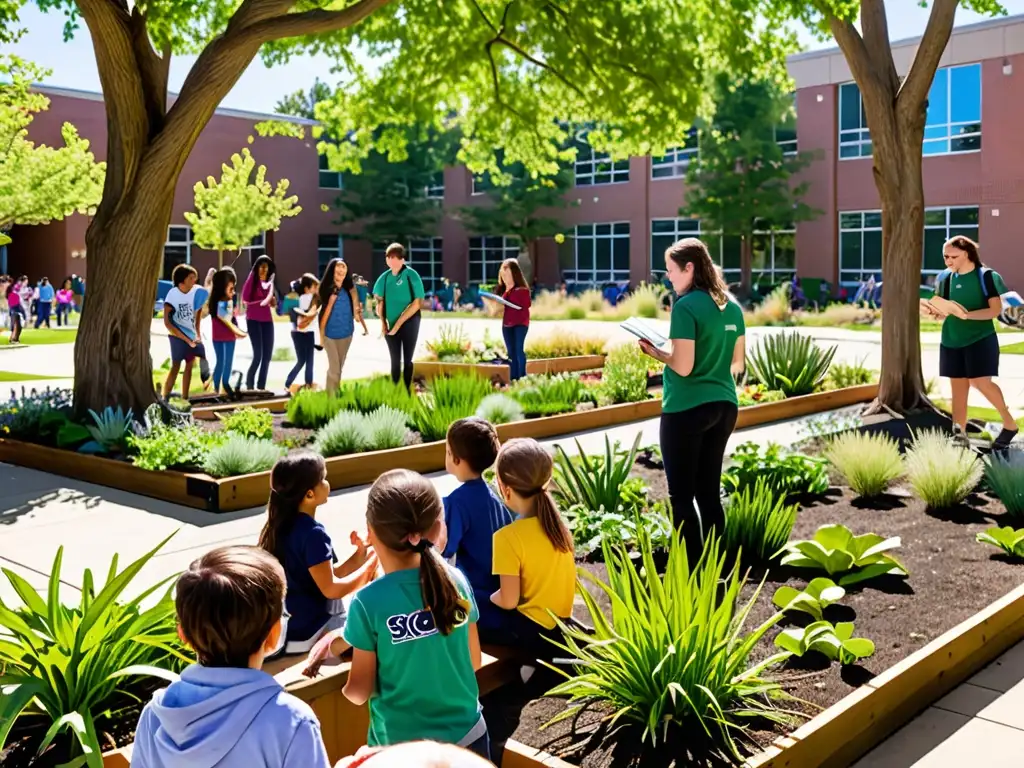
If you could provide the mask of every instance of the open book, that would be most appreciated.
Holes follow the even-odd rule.
[[[479,291],[479,295],[483,298],[491,300],[515,310],[520,310],[521,307],[496,294],[485,291]]]
[[[636,317],[631,317],[619,324],[621,327],[639,338],[647,341],[656,347],[660,347],[668,342],[668,338],[659,332],[648,323]]]
[[[939,296],[934,296],[929,299],[920,299],[920,305],[921,311],[925,314],[943,318],[950,315],[962,318],[966,315],[967,311],[963,306],[956,302],[945,299]]]

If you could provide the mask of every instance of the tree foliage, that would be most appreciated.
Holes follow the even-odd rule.
[[[280,99],[275,108],[276,113],[305,118],[312,120],[316,118],[316,106],[319,102],[328,100],[332,94],[330,86],[316,77],[313,84],[308,90],[298,90]]]
[[[531,175],[521,166],[506,170],[506,182],[493,184],[485,193],[488,199],[485,204],[461,207],[459,214],[468,230],[473,234],[516,237],[527,247],[538,238],[551,237],[565,232],[567,226],[555,214],[569,205],[564,195],[573,188],[573,172],[565,168],[554,175]]]
[[[298,196],[287,196],[289,184],[288,179],[282,179],[274,186],[266,180],[266,166],[260,165],[257,169],[255,159],[246,147],[239,153],[232,154],[230,166],[224,163],[219,181],[210,175],[205,182],[195,183],[195,212],[186,212],[184,216],[192,228],[194,241],[201,247],[219,252],[238,249],[250,243],[254,237],[265,231],[276,231],[280,226],[282,218],[295,216],[303,210],[297,205]]]
[[[699,153],[688,165],[686,201],[679,213],[701,219],[702,229],[741,237],[744,245],[742,285],[749,288],[751,267],[750,256],[752,237],[755,231],[776,228],[789,229],[798,222],[809,220],[822,213],[802,201],[809,188],[808,182],[794,183],[793,176],[812,162],[815,154],[809,152],[787,155],[776,139],[776,130],[793,112],[792,96],[771,80],[746,78],[738,81],[732,76],[723,73],[716,78],[714,89],[716,109],[711,127],[699,131]]]
[[[49,72],[14,56],[0,54],[0,229],[17,224],[42,224],[61,219],[75,212],[88,213],[100,202],[106,164],[96,162],[87,140],[81,138],[71,123],[64,123],[61,130],[64,147],[37,145],[28,139],[28,129],[35,114],[47,110],[50,102],[44,94],[30,90],[32,83],[42,81]]]

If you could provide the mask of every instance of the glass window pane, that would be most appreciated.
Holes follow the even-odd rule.
[[[946,221],[947,209],[942,208],[940,209],[926,209],[924,219],[925,226],[946,226]]]
[[[483,282],[483,267],[481,263],[475,263],[471,262],[469,266],[469,282]]]
[[[603,235],[610,235],[612,230],[611,229],[611,224],[596,224],[594,230],[596,235],[600,236]]]
[[[942,125],[948,123],[948,103],[947,99],[948,87],[948,69],[939,69],[936,73],[928,95],[928,101],[926,125]]]
[[[652,221],[652,233],[669,233],[674,232],[675,226],[675,222],[670,219],[656,219]]]
[[[863,218],[863,214],[859,213],[840,213],[840,230],[858,229],[862,226]]]
[[[864,233],[863,240],[863,269],[877,271],[882,269],[882,233],[878,231],[869,231]]]
[[[978,242],[978,227],[951,227],[949,231],[949,238],[958,235],[963,235],[977,242]]]
[[[872,228],[880,228],[882,225],[881,212],[864,212],[863,225],[865,229]]]
[[[623,270],[628,273],[630,263],[629,254],[630,242],[628,237],[614,238],[613,245],[613,262],[612,267],[616,270]]]
[[[947,138],[934,141],[925,141],[923,144],[923,155],[934,155],[948,153],[950,144]]]
[[[652,237],[652,267],[659,271],[664,269],[663,254],[675,241],[674,236],[660,235],[656,235]],[[713,258],[717,257],[717,254],[712,253]]]
[[[596,265],[597,269],[611,269],[611,239],[603,239],[596,240]]]
[[[680,233],[695,234],[693,235],[699,234],[700,228],[700,224],[699,220],[693,219],[680,219],[678,222],[678,229]]]
[[[854,158],[860,156],[860,148],[855,145],[840,145],[840,158]]]
[[[953,138],[950,143],[950,151],[954,152],[977,151],[981,150],[981,135],[977,135],[964,138]],[[976,127],[980,130],[980,126]]]
[[[615,235],[628,235],[630,232],[630,227],[629,222],[621,222],[614,224],[613,230]]]
[[[950,122],[956,123],[969,121],[976,122],[981,121],[981,64],[972,64],[965,66],[952,68],[949,73],[951,101],[950,108]]]
[[[788,270],[794,270],[796,264],[795,241],[795,234],[785,233],[777,233],[774,237],[774,266],[775,270],[783,269]]]
[[[924,232],[924,246],[923,269],[928,270],[940,270],[944,269],[943,253],[943,248],[946,238],[946,231],[943,229],[931,229]]]
[[[975,207],[967,208],[951,208],[949,214],[949,219],[950,225],[969,225],[977,226],[979,219],[979,209]]]
[[[589,224],[582,224],[577,226],[577,231],[576,233],[578,237],[588,237],[593,235],[593,225]]]
[[[577,238],[577,269],[591,269],[594,265],[594,241],[591,239],[581,239]]]
[[[723,253],[723,269],[739,269],[741,261],[741,239],[737,236],[728,235],[724,237],[722,249]]]
[[[861,251],[862,243],[862,236],[860,232],[842,232],[840,238],[840,265],[841,269],[851,269],[860,270],[862,267],[862,255]]]
[[[855,129],[861,127],[860,118],[861,108],[859,87],[854,83],[848,83],[840,86],[840,130]]]

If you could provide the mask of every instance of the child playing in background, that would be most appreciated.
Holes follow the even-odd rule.
[[[305,385],[308,389],[313,385],[315,342],[314,332],[316,327],[319,281],[314,275],[306,273],[300,279],[293,281],[290,285],[291,290],[299,294],[298,308],[291,310],[292,326],[291,335],[296,355],[296,362],[285,380],[285,388],[293,393],[299,388],[292,389],[293,383],[301,370],[305,367]]]
[[[286,578],[278,561],[255,547],[231,546],[215,549],[193,562],[177,582],[175,603],[180,636],[195,652],[199,662],[185,669],[179,680],[156,692],[143,711],[136,730],[132,763],[147,768],[191,768],[215,765],[219,768],[330,768],[317,717],[306,703],[287,693],[273,677],[261,670],[262,663],[280,637]]]
[[[301,451],[286,455],[276,463],[271,474],[271,491],[267,509],[268,518],[259,538],[259,546],[276,557],[283,566],[287,579],[285,634],[275,653],[283,650],[285,654],[307,653],[326,632],[344,626],[345,612],[341,599],[372,579],[378,567],[378,557],[369,550],[354,530],[349,537],[357,552],[344,563],[337,564],[332,542],[324,527],[315,517],[317,509],[327,501],[330,491],[323,457],[313,452]]]
[[[199,293],[200,289],[196,284],[199,275],[191,265],[182,264],[175,267],[172,273],[173,286],[164,299],[164,325],[168,332],[172,364],[164,388],[164,399],[169,399],[182,362],[185,366],[182,381],[182,396],[187,399],[189,395],[194,359],[205,357],[205,352],[199,332],[197,305],[201,307]]]
[[[360,590],[353,598],[343,637],[353,648],[353,658],[344,694],[354,705],[370,704],[369,747],[376,747],[423,739],[460,745],[489,760],[489,741],[480,703],[475,670],[480,667],[482,656],[476,626],[478,615],[472,591],[460,572],[441,559],[445,535],[443,504],[431,482],[413,471],[398,469],[383,473],[371,487],[367,502],[368,540],[379,557],[385,576]],[[323,639],[311,655],[311,674],[331,652],[332,636]]]
[[[480,613],[478,627],[482,643],[504,643],[508,626],[509,612],[500,609],[490,601],[490,595],[500,587],[499,578],[492,573],[493,552],[492,543],[495,532],[514,521],[513,516],[482,477],[483,472],[492,466],[498,454],[500,443],[494,425],[476,416],[455,421],[448,429],[446,448],[446,470],[463,484],[444,499],[447,542],[442,555],[445,559],[456,558],[455,564],[467,579],[473,591]]]
[[[551,456],[536,440],[519,438],[508,441],[498,453],[496,468],[499,494],[509,508],[520,518],[495,533],[493,543],[493,573],[500,577],[500,587],[490,598],[500,608],[516,611],[516,629],[508,634],[504,644],[520,647],[542,658],[548,658],[556,648],[544,638],[561,639],[554,617],[565,620],[571,617],[576,585],[576,572],[572,537],[555,504],[547,487],[552,477],[553,465]]]
[[[246,333],[238,327],[236,321],[235,289],[238,277],[232,268],[227,267],[216,271],[211,282],[208,309],[212,322],[212,339],[216,358],[212,385],[215,393],[223,392],[230,396],[232,392],[229,381],[232,370],[236,339],[246,337]]]

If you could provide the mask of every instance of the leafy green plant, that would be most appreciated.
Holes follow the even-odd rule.
[[[649,370],[655,361],[641,351],[637,344],[625,344],[609,350],[602,373],[600,401],[612,404],[644,401],[650,397],[647,389]]]
[[[467,411],[466,416],[473,414],[483,399],[494,392],[493,385],[485,378],[471,374],[435,377],[430,383],[428,389],[433,405],[439,407],[458,407]]]
[[[668,547],[673,526],[666,503],[662,501],[655,502],[650,499],[649,488],[641,477],[629,477],[620,490],[619,504],[614,512],[604,509],[592,510],[581,504],[576,504],[565,509],[563,515],[572,534],[577,556],[597,559],[602,553],[602,542],[630,547],[634,555],[640,527],[645,528],[655,549],[664,549]]]
[[[556,375],[538,374],[531,374],[512,383],[505,392],[522,406],[525,417],[533,417],[551,415],[573,411],[578,403],[587,401],[594,402],[594,397],[584,382],[576,375],[565,373]]]
[[[678,530],[672,533],[664,575],[659,575],[649,534],[643,527],[638,529],[639,568],[625,546],[602,545],[609,579],[605,584],[586,572],[581,573],[606,594],[611,604],[612,620],[608,619],[587,588],[579,590],[594,626],[593,634],[560,623],[566,642],[558,646],[575,662],[572,672],[555,669],[567,679],[548,693],[570,698],[570,707],[554,721],[574,717],[581,709],[597,704],[609,707],[617,721],[631,722],[643,728],[643,740],[668,741],[670,728],[691,741],[700,735],[709,753],[739,760],[736,739],[744,734],[744,722],[761,718],[783,723],[787,716],[770,707],[769,696],[779,691],[779,685],[762,677],[765,670],[789,656],[781,653],[751,665],[750,652],[783,615],[776,614],[751,631],[744,633],[744,623],[761,590],[758,586],[745,604],[739,600],[745,581],[712,535],[699,563],[689,564]]]
[[[989,456],[985,463],[984,476],[987,484],[1004,505],[1008,514],[1015,519],[1024,518],[1024,451],[1018,449],[1000,454],[996,453]]]
[[[469,336],[462,324],[454,324],[444,323],[439,326],[437,338],[426,342],[426,350],[431,358],[442,362],[462,362],[463,355],[471,348],[471,342]]]
[[[747,367],[750,373],[757,381],[772,389],[780,389],[789,397],[811,394],[822,384],[836,351],[835,345],[825,351],[813,341],[812,337],[794,331],[768,335],[762,338],[748,356]]]
[[[931,509],[945,509],[961,503],[977,486],[983,475],[984,467],[978,456],[970,449],[956,445],[949,436],[938,430],[924,430],[915,434],[913,440],[904,457],[904,464],[908,482],[916,495]]]
[[[837,524],[823,525],[816,532],[813,539],[790,542],[784,549],[781,564],[794,567],[823,570],[831,577],[840,576],[838,584],[848,586],[884,575],[905,576],[909,573],[895,557],[887,553],[902,546],[900,537],[885,538],[873,533],[856,536],[845,526]]]
[[[723,538],[723,550],[733,555],[740,554],[743,562],[750,564],[765,563],[777,555],[780,549],[785,546],[794,525],[799,507],[785,504],[785,496],[774,493],[763,478],[758,478],[753,488],[749,485],[731,496],[727,505]]]
[[[476,412],[477,416],[486,420],[495,425],[508,423],[524,419],[523,409],[518,402],[507,395],[500,393],[496,393],[487,396],[481,402]]]
[[[202,467],[206,473],[215,478],[231,477],[269,471],[284,453],[284,449],[273,442],[268,440],[230,432],[224,441],[208,450]]]
[[[93,425],[87,425],[86,429],[94,441],[107,453],[114,453],[122,451],[126,446],[126,439],[133,423],[133,413],[131,408],[125,413],[120,405],[115,411],[110,405],[100,414],[90,409],[88,413],[93,421]]]
[[[301,390],[290,398],[287,405],[286,416],[288,422],[295,427],[309,429],[317,429],[325,425],[338,413],[345,409],[345,402],[336,394],[325,391]]]
[[[1024,530],[1016,530],[1011,527],[994,527],[976,534],[976,540],[980,543],[986,543],[1000,548],[1013,558],[1024,559]]]
[[[46,596],[40,596],[28,582],[6,568],[2,571],[25,607],[13,609],[0,601],[0,665],[4,696],[0,696],[0,750],[5,744],[11,729],[19,718],[43,715],[50,724],[39,749],[41,754],[62,731],[71,733],[71,764],[102,768],[101,745],[97,736],[96,719],[106,712],[115,693],[124,692],[127,677],[157,677],[173,681],[177,672],[191,661],[177,636],[175,608],[169,589],[151,608],[141,606],[166,586],[173,576],[147,589],[130,601],[121,602],[122,595],[147,563],[167,542],[170,536],[119,573],[117,555],[112,560],[104,585],[97,586],[90,570],[84,572],[79,606],[66,608],[60,601],[61,567],[64,547],[58,549],[49,578]]]
[[[313,446],[316,451],[327,457],[339,456],[364,451],[371,444],[371,436],[369,427],[363,414],[353,411],[340,411],[331,420],[317,431]]]
[[[557,330],[542,336],[530,336],[525,345],[525,351],[528,359],[536,359],[601,355],[605,353],[606,342],[605,338],[585,336],[570,332]]]
[[[869,384],[877,380],[877,372],[866,367],[866,357],[853,363],[833,362],[828,371],[824,384],[825,390],[832,390]]]
[[[808,585],[802,590],[798,590],[792,587],[784,585],[778,588],[772,598],[773,603],[782,611],[798,611],[806,613],[818,620],[822,619],[825,608],[840,601],[846,593],[844,588],[835,584],[830,578],[819,577],[810,581]]]
[[[601,457],[589,457],[576,439],[577,456],[571,459],[559,443],[556,447],[553,477],[554,481],[554,497],[561,506],[568,507],[579,504],[589,511],[617,511],[620,505],[620,491],[634,465],[642,434],[638,432],[632,446],[628,452],[620,454],[612,444],[609,438],[605,435],[605,454]]]
[[[787,452],[778,444],[770,443],[762,452],[758,443],[748,442],[738,446],[731,458],[732,464],[723,472],[723,486],[730,492],[738,492],[755,485],[759,478],[764,480],[766,487],[773,495],[783,497],[806,494],[823,494],[829,487],[827,461],[799,453]]]
[[[156,421],[144,435],[129,435],[128,444],[133,464],[143,469],[156,470],[198,468],[204,465],[208,451],[224,440],[226,435],[205,431],[191,424],[176,426],[167,425]]]
[[[410,414],[414,411],[417,397],[404,387],[404,383],[394,383],[388,375],[358,380],[347,380],[342,383],[337,394],[343,410],[352,410],[367,414],[375,411],[382,406],[386,405]]]
[[[755,384],[737,388],[738,407],[744,407],[781,401],[785,399],[785,393],[780,390],[773,390],[769,389],[763,384]]]
[[[874,654],[875,646],[873,642],[865,638],[853,638],[854,626],[853,622],[841,622],[833,626],[830,622],[822,620],[814,622],[806,627],[785,629],[775,639],[775,645],[794,656],[801,657],[810,652],[819,652],[832,661],[838,661],[843,665],[853,664]]]
[[[843,477],[847,484],[860,496],[873,497],[882,494],[892,482],[903,474],[903,461],[897,442],[886,435],[851,431],[838,435],[830,440],[823,455]]]
[[[273,438],[273,416],[270,411],[247,406],[232,411],[226,415],[218,416],[226,431],[246,437],[268,440]]]
[[[14,439],[46,445],[70,448],[89,439],[88,432],[83,426],[71,423],[72,403],[72,393],[70,389],[49,389],[39,392],[33,389],[27,395],[23,387],[20,397],[12,390],[12,398],[0,408],[0,435]],[[68,425],[74,425],[69,432]]]
[[[273,362],[291,362],[295,361],[295,353],[291,348],[285,347],[278,347],[273,350],[271,358]]]
[[[372,450],[383,450],[400,447],[405,444],[407,432],[406,422],[408,417],[405,412],[387,405],[382,405],[370,414],[363,415],[369,438],[367,449]]]

